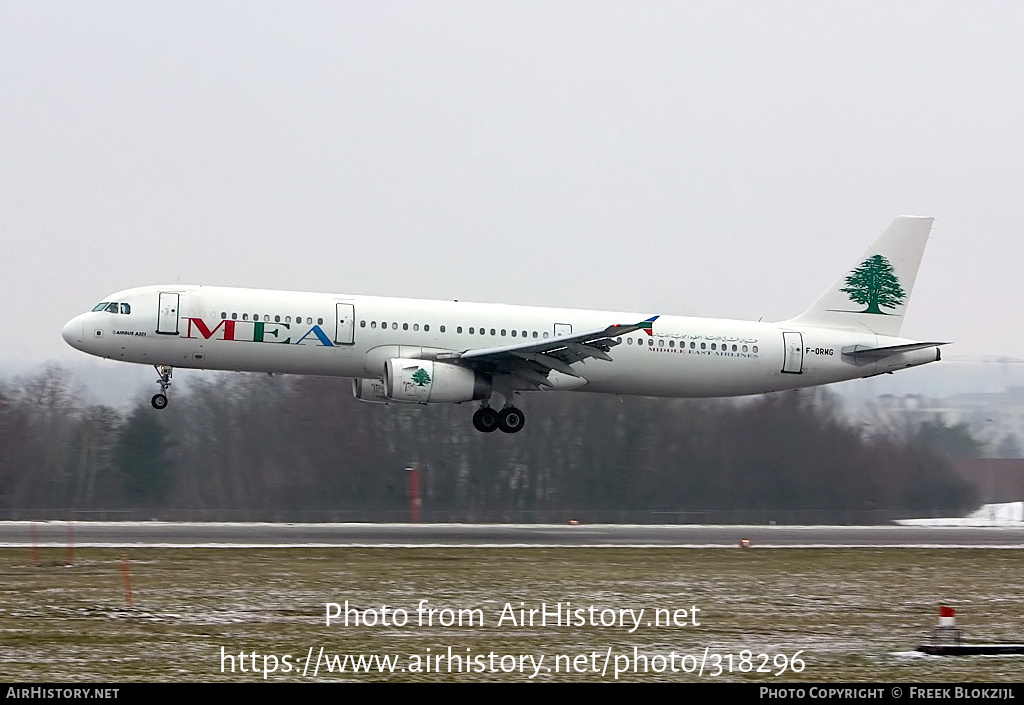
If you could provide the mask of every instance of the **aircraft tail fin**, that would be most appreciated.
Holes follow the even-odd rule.
[[[884,336],[898,336],[933,221],[932,217],[912,216],[901,216],[896,218],[847,273],[836,280],[807,311],[784,323],[852,330],[861,330]]]

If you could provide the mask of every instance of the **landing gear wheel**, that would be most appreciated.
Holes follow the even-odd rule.
[[[489,407],[482,407],[473,414],[473,424],[476,429],[483,433],[490,433],[496,430],[499,425],[499,414],[493,409]]]
[[[498,429],[506,433],[516,433],[520,431],[525,424],[525,415],[517,408],[512,405],[501,410],[497,418]]]
[[[166,393],[171,384],[171,379],[173,372],[173,367],[166,365],[153,365],[158,374],[158,383],[160,387],[160,392],[152,397],[151,402],[153,408],[160,410],[164,409],[168,404],[168,400]]]

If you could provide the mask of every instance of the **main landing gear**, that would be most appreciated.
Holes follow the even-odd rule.
[[[167,365],[154,365],[159,377],[158,381],[161,391],[152,397],[151,402],[153,408],[160,410],[164,409],[168,403],[168,399],[166,392],[170,386],[173,368]]]
[[[499,413],[485,403],[473,414],[473,425],[479,432],[489,433],[499,429],[505,433],[518,433],[525,424],[525,416],[522,411],[511,405],[503,407]]]

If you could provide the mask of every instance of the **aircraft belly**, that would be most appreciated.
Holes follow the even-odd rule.
[[[658,352],[659,358],[654,360],[648,357],[611,363],[595,362],[575,368],[588,379],[587,391],[662,397],[680,397],[740,396],[765,392],[769,383],[765,371],[766,362],[753,358],[711,357],[706,355],[677,354],[661,358]]]
[[[216,341],[213,345],[207,344],[207,348],[212,350],[208,354],[206,367],[210,369],[332,376],[357,376],[357,372],[350,368],[353,357],[351,346],[332,346],[252,343],[241,341]]]

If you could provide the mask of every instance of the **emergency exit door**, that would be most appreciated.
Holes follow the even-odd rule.
[[[802,373],[802,364],[804,351],[802,337],[802,333],[796,332],[783,332],[784,344],[784,364],[781,371],[785,373],[798,374]]]
[[[336,303],[336,333],[334,343],[341,345],[351,345],[354,341],[354,331],[355,325],[354,304],[340,303]]]

